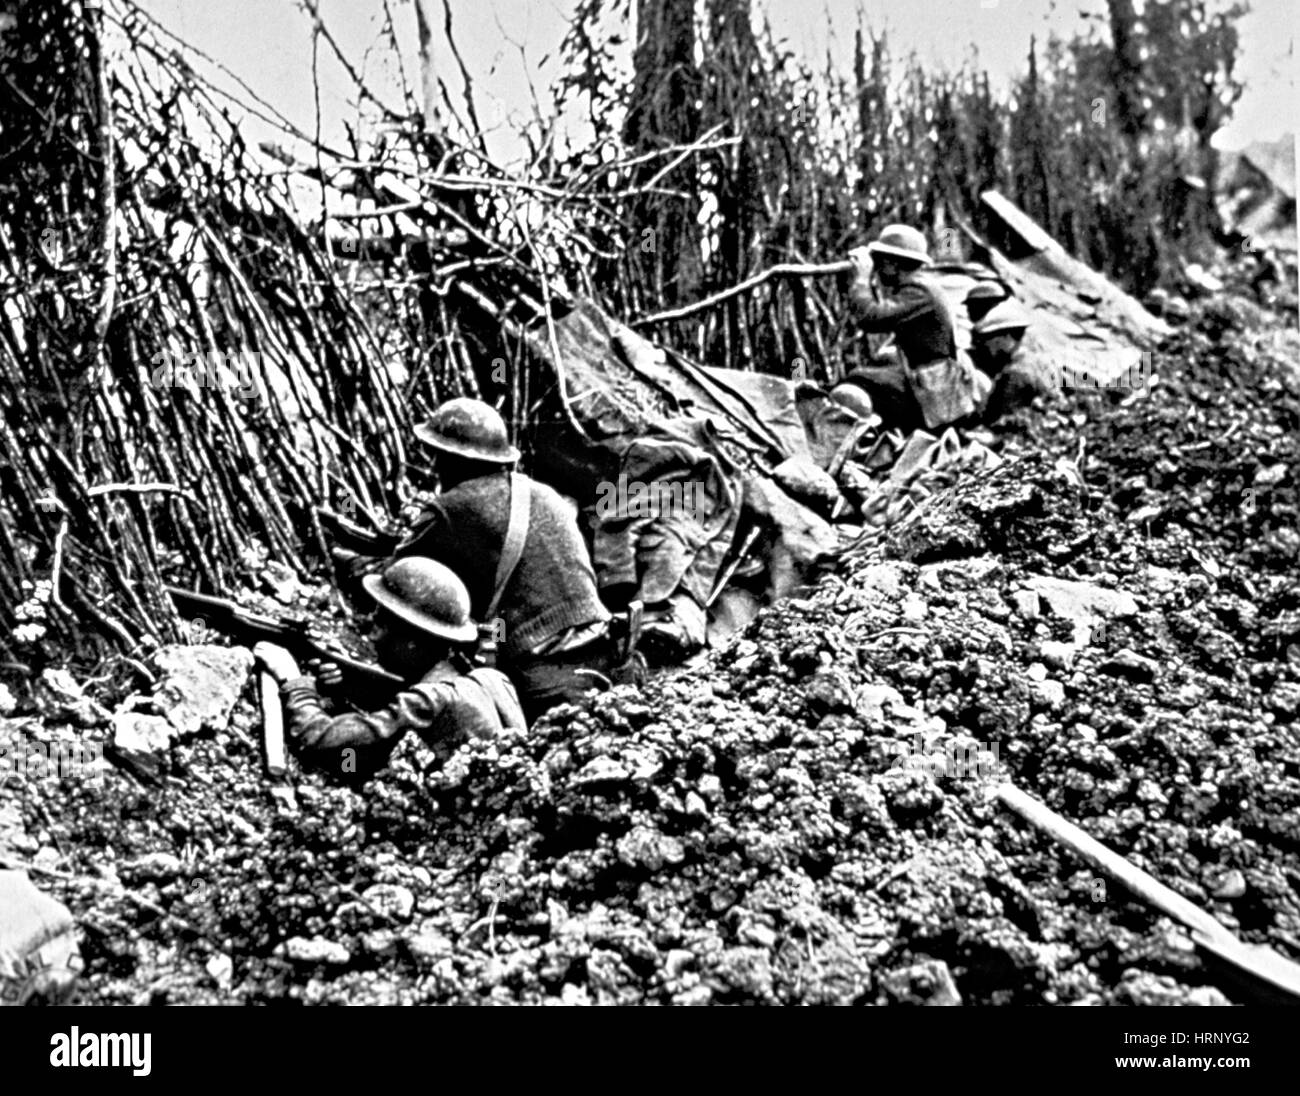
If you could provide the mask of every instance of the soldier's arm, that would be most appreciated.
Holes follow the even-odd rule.
[[[874,300],[868,284],[858,281],[850,288],[849,297],[854,315],[863,329],[870,332],[882,332],[892,330],[900,324],[921,314],[933,307],[929,296],[919,286],[903,285],[891,298],[881,301]]]
[[[409,730],[423,731],[434,723],[448,698],[438,690],[404,691],[386,708],[374,713],[348,713],[332,715],[324,709],[313,677],[300,677],[285,681],[281,693],[290,740],[308,762],[328,768],[339,768],[343,771],[370,771],[382,764],[401,736]],[[361,763],[349,770],[341,762],[344,750],[351,750],[353,759],[362,758]]]
[[[424,512],[407,535],[397,546],[394,553],[395,558],[417,555],[444,562],[444,546],[451,542],[454,536],[454,531],[444,509],[440,503],[434,501]]]

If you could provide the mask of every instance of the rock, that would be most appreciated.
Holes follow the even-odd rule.
[[[928,614],[928,606],[922,598],[914,594],[909,594],[901,604],[901,611],[904,619],[915,623],[924,620]]]
[[[619,859],[628,866],[657,871],[666,864],[681,864],[685,858],[685,849],[677,838],[664,835],[654,829],[638,824],[618,841],[616,847]]]
[[[855,705],[855,695],[851,684],[846,674],[836,671],[817,673],[806,685],[805,694],[809,708],[814,715],[845,714],[853,712]]]
[[[415,895],[407,888],[397,884],[382,883],[373,885],[362,892],[362,898],[377,913],[402,921],[409,920],[415,905]]]
[[[405,946],[414,960],[431,963],[451,954],[455,950],[453,941],[436,928],[426,922],[417,932],[405,937]]]
[[[1048,677],[1046,668],[1041,662],[1036,662],[1029,665],[1026,670],[1026,674],[1029,679],[1034,682],[1043,682]]]
[[[723,984],[717,988],[725,988],[744,996],[761,1000],[772,997],[772,982],[773,974],[769,952],[765,949],[756,947],[734,947],[726,949],[718,958],[712,974]]]
[[[1277,463],[1272,465],[1259,467],[1253,478],[1254,486],[1274,486],[1281,482],[1287,475],[1287,464]]]
[[[1132,616],[1138,612],[1137,602],[1129,595],[1121,591],[1111,590],[1089,583],[1034,575],[1029,577],[1027,585],[1040,596],[1056,616],[1069,621],[1075,626],[1076,642],[1085,642],[1096,620],[1119,616]]]
[[[948,965],[940,960],[925,960],[902,969],[885,974],[881,979],[881,984],[887,996],[895,1003],[931,1006],[955,1006],[963,1003]]]
[[[1073,663],[1078,653],[1078,646],[1060,641],[1044,640],[1039,645],[1039,654],[1048,667],[1059,670],[1068,669]]]
[[[903,595],[905,576],[904,570],[899,564],[891,562],[872,563],[854,574],[854,582],[864,591],[871,591],[888,600],[899,600]]]
[[[1030,620],[1037,620],[1041,614],[1040,598],[1037,592],[1031,589],[1016,590],[1011,596],[1012,601],[1019,615]]]
[[[31,1003],[59,1004],[66,1002],[74,990],[82,962],[75,935],[75,924],[69,909],[33,885],[25,872],[0,870],[0,1004],[23,1005]]]
[[[1242,871],[1233,869],[1225,874],[1212,891],[1213,897],[1217,899],[1230,900],[1241,898],[1246,893],[1247,887],[1246,881]]]
[[[683,972],[695,962],[695,956],[692,952],[682,949],[672,949],[667,952],[664,961],[664,974],[669,979],[675,979],[680,977]]]
[[[233,962],[230,956],[224,953],[218,953],[207,961],[205,968],[209,976],[213,978],[219,988],[225,989],[229,987],[233,978]]]
[[[1049,679],[1034,683],[1031,687],[1031,696],[1037,706],[1053,711],[1062,707],[1065,703],[1066,697],[1064,685],[1059,681]]]
[[[296,937],[288,939],[281,947],[285,956],[294,962],[306,965],[319,965],[342,966],[347,965],[351,960],[351,955],[348,949],[341,944],[318,936],[310,938]]]
[[[924,564],[921,568],[922,581],[931,577],[945,580],[942,584],[951,589],[976,589],[989,584],[992,579],[1002,568],[1002,563],[994,557],[985,555],[955,559],[948,559]]]
[[[381,958],[386,958],[395,955],[399,939],[396,933],[387,929],[378,929],[362,934],[361,941],[363,949],[369,955]]]
[[[174,731],[172,725],[160,716],[131,712],[119,711],[113,715],[113,749],[117,759],[134,772],[149,779],[156,779],[166,766]]]
[[[1137,682],[1150,682],[1154,680],[1159,667],[1155,661],[1139,654],[1129,648],[1124,648],[1101,664],[1101,671]]]
[[[859,689],[856,700],[858,717],[869,722],[883,721],[885,705],[894,706],[903,705],[903,696],[891,686],[880,684],[869,684]]]
[[[1285,718],[1294,720],[1300,713],[1300,685],[1292,682],[1278,682],[1266,696],[1265,703],[1270,710]]]
[[[689,791],[683,799],[683,812],[689,816],[699,818],[707,818],[709,814],[709,809],[701,796],[696,791]]]
[[[1231,1003],[1222,993],[1212,987],[1189,987],[1166,975],[1157,975],[1144,971],[1130,969],[1125,971],[1121,983],[1115,991],[1115,998],[1119,1004],[1168,1006],[1172,1005],[1187,1006],[1227,1005]]]
[[[183,863],[177,856],[163,852],[152,852],[139,857],[123,865],[122,872],[126,879],[133,881],[165,883],[179,876],[183,870]]]
[[[154,701],[169,723],[182,735],[193,734],[204,728],[216,730],[224,727],[235,704],[244,688],[253,664],[251,652],[243,647],[230,648],[211,645],[172,645],[160,649],[153,658],[162,676],[155,690]]]
[[[572,778],[575,785],[580,786],[607,783],[622,783],[630,779],[629,770],[619,762],[609,757],[598,757],[589,762]]]

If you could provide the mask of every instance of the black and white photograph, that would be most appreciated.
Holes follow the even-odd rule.
[[[485,1039],[488,1014],[408,1006],[870,1006],[876,1040],[921,1038],[949,1015],[892,1006],[954,1006],[988,1033],[1023,1023],[1082,1033],[1068,1051],[1091,1076],[1261,1084],[1300,992],[1300,307],[1297,279],[1295,4],[1278,0],[0,0],[0,1003],[56,1007],[0,1014],[0,1048],[47,1078],[193,1080],[206,1026],[256,1040],[285,1084],[306,1037]],[[511,1057],[513,1009],[493,1040]]]

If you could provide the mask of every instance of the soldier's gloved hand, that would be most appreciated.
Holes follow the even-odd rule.
[[[854,268],[855,277],[864,282],[870,280],[874,267],[870,250],[864,245],[851,250],[848,257]]]
[[[284,647],[268,641],[260,641],[253,649],[254,658],[280,685],[300,675],[299,668],[291,653]]]
[[[308,661],[307,668],[315,677],[319,688],[323,691],[333,692],[340,688],[343,682],[343,672],[337,663],[321,659],[313,659]]]

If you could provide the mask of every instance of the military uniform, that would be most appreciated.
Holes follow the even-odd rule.
[[[457,747],[470,740],[497,737],[506,731],[527,728],[516,691],[504,674],[494,669],[476,668],[464,674],[449,661],[442,661],[397,696],[393,703],[379,712],[330,715],[324,708],[313,677],[305,676],[286,681],[281,688],[287,735],[306,763],[345,776],[365,777],[382,767],[402,735],[414,730],[442,763]]]

